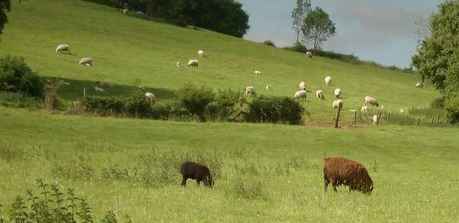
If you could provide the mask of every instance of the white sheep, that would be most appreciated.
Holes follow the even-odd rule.
[[[271,90],[272,88],[273,87],[269,84],[267,84],[265,88],[267,90]]]
[[[259,76],[263,73],[261,71],[257,70],[255,70],[254,73],[255,75]]]
[[[372,120],[373,124],[377,124],[379,119],[378,114],[377,116],[376,114],[372,116]]]
[[[416,84],[416,88],[423,88],[424,86],[424,84],[420,82],[417,82]]]
[[[315,95],[317,98],[322,100],[325,99],[325,98],[323,90],[316,90]]]
[[[252,86],[247,86],[245,90],[245,96],[251,96],[255,95],[255,88]]]
[[[204,50],[198,50],[198,55],[201,57],[205,57],[206,56]]]
[[[156,100],[156,96],[152,93],[150,92],[146,92],[145,95],[145,99],[151,103],[155,101]]]
[[[306,83],[303,81],[301,81],[298,86],[299,90],[306,90]]]
[[[199,65],[199,61],[196,59],[191,59],[189,60],[187,65],[193,67],[198,67]]]
[[[340,88],[336,88],[334,91],[334,94],[336,98],[341,98],[342,94],[342,90]]]
[[[366,96],[364,99],[364,105],[366,105],[366,106],[370,105],[378,107],[379,105],[379,104],[376,98],[371,96]]]
[[[80,65],[89,66],[93,66],[93,62],[94,63],[92,58],[88,57],[83,57],[85,58],[81,58],[79,62]]]
[[[56,48],[56,54],[62,54],[64,52],[70,53],[70,45],[68,44],[59,44]]]
[[[404,113],[405,111],[402,107],[400,110],[400,113]]]
[[[297,99],[302,98],[306,99],[307,97],[307,91],[305,90],[301,90],[297,91],[294,95],[294,98]]]
[[[128,13],[128,9],[125,8],[120,11],[124,14],[127,14]]]
[[[311,51],[306,51],[306,55],[308,58],[312,58],[313,55]]]
[[[104,89],[97,86],[95,86],[94,89],[96,92],[104,92],[105,90]]]
[[[326,76],[324,79],[326,87],[327,86],[329,86],[332,82],[332,77],[330,76]]]
[[[181,62],[179,61],[176,62],[176,67],[179,68],[181,67]]]
[[[367,113],[368,111],[368,106],[367,105],[363,105],[361,108],[361,112],[363,113]]]
[[[338,109],[343,107],[343,100],[339,99],[335,100],[334,100],[332,104],[332,106],[334,109]]]

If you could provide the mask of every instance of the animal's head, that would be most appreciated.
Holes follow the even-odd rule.
[[[212,178],[211,175],[208,175],[208,176],[204,178],[203,182],[205,186],[212,187],[214,183]]]
[[[373,186],[373,182],[371,178],[368,175],[367,178],[366,178],[364,183],[361,188],[361,191],[366,194],[371,194],[374,188]]]

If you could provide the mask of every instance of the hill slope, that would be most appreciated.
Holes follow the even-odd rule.
[[[266,94],[292,96],[300,80],[305,80],[311,90],[323,88],[323,76],[332,75],[335,86],[343,89],[347,109],[359,108],[363,97],[367,95],[377,96],[388,110],[397,111],[401,108],[427,105],[437,94],[431,89],[415,89],[416,76],[382,69],[368,65],[355,65],[318,57],[307,59],[301,54],[280,49],[275,49],[259,44],[207,31],[197,31],[139,19],[127,16],[112,8],[77,0],[40,0],[14,5],[11,18],[0,43],[0,55],[9,54],[24,56],[29,64],[42,75],[60,77],[79,81],[63,90],[64,97],[70,99],[82,95],[82,88],[93,85],[95,81],[104,81],[120,85],[108,90],[108,94],[122,94],[132,87],[140,84],[157,89],[157,94],[164,99],[172,97],[171,90],[179,88],[188,82],[204,84],[214,88],[223,88],[242,89],[248,85],[254,85],[259,93]],[[209,56],[202,59],[198,70],[176,68],[175,64],[178,60],[184,62],[195,57],[197,49],[205,49]],[[330,111],[332,88],[326,89],[327,102],[312,101],[307,108],[315,114]],[[58,43],[70,43],[74,56],[56,56],[54,49]],[[78,59],[85,56],[94,57],[96,65],[92,68],[82,67],[77,64]],[[253,76],[253,70],[260,70],[264,73],[260,79]],[[263,89],[268,84],[272,84],[273,90],[268,92]]]

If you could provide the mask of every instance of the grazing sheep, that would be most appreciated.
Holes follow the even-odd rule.
[[[372,120],[373,124],[378,124],[379,118],[377,114],[376,114],[372,116]]]
[[[366,105],[366,106],[370,105],[378,107],[379,105],[378,100],[377,102],[376,98],[370,96],[366,96],[364,99],[364,105]]]
[[[263,73],[261,71],[257,70],[255,70],[254,73],[255,75],[259,76]]]
[[[182,181],[181,185],[186,187],[186,183],[187,179],[193,179],[197,181],[198,185],[200,185],[201,181],[203,182],[205,186],[212,187],[213,183],[212,176],[211,176],[209,168],[203,165],[194,162],[186,161],[181,166],[180,171],[182,175]]]
[[[272,88],[273,87],[269,84],[267,84],[265,88],[267,90],[271,90]]]
[[[204,50],[198,50],[198,55],[201,57],[205,57],[206,56]]]
[[[346,159],[341,157],[330,157],[324,159],[324,166],[323,170],[324,174],[324,188],[327,192],[328,185],[331,183],[333,187],[334,191],[337,191],[336,187],[343,185],[348,186],[350,191],[358,191],[370,194],[373,190],[373,182],[371,178],[368,173],[367,169],[361,164],[355,161]]]
[[[318,99],[324,100],[325,99],[324,92],[321,90],[316,90],[315,95]]]
[[[417,82],[416,84],[416,88],[423,88],[424,86],[424,84],[420,82]]]
[[[367,113],[368,111],[368,106],[367,105],[363,105],[361,108],[361,112],[363,113]]]
[[[400,113],[404,113],[406,111],[403,109],[404,108],[400,109]]]
[[[301,81],[298,86],[299,90],[306,90],[306,85],[304,81]]]
[[[341,98],[342,94],[342,90],[339,88],[338,88],[334,90],[334,94],[336,98]]]
[[[313,55],[311,51],[306,51],[306,55],[308,58],[312,58]]]
[[[334,100],[332,104],[332,106],[334,109],[338,109],[343,107],[343,100],[339,99],[335,100]]]
[[[324,79],[326,86],[328,86],[332,83],[332,79],[331,76],[326,76]]]
[[[303,98],[306,99],[307,97],[307,91],[305,90],[300,90],[298,91],[294,94],[294,98],[297,99]]]
[[[81,58],[79,62],[80,65],[89,66],[93,66],[93,62],[94,63],[92,58],[88,57],[83,57],[85,58]]]
[[[245,96],[254,96],[256,94],[255,89],[253,86],[247,86],[245,90]]]
[[[199,65],[199,61],[196,59],[191,59],[189,60],[187,65],[193,67],[198,67]]]
[[[95,86],[94,89],[96,92],[104,92],[105,90],[104,89],[97,86]]]
[[[120,11],[124,14],[127,14],[128,13],[128,9],[125,8]]]
[[[146,92],[145,95],[145,99],[151,103],[152,103],[156,100],[156,96],[152,93],[150,92]]]
[[[70,54],[70,45],[68,44],[59,44],[56,48],[56,54],[59,54],[57,55],[61,54],[65,52],[69,54]]]

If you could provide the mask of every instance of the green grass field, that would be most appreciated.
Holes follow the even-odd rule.
[[[36,178],[52,183],[57,182],[65,188],[71,187],[88,200],[98,217],[109,209],[131,216],[134,222],[416,222],[459,222],[459,175],[458,127],[435,128],[388,125],[380,127],[331,129],[281,125],[156,121],[61,115],[54,115],[41,111],[0,107],[0,204],[7,207],[19,195],[34,187]],[[141,85],[152,88],[161,100],[174,100],[174,91],[189,82],[206,85],[215,89],[241,89],[252,84],[264,95],[293,96],[299,81],[305,80],[311,89],[324,88],[328,99],[324,103],[311,98],[306,106],[313,120],[332,120],[331,94],[334,87],[341,87],[344,92],[346,110],[360,107],[364,95],[375,95],[388,110],[396,112],[401,108],[426,107],[438,94],[432,88],[415,89],[416,76],[383,69],[368,65],[356,65],[318,57],[307,59],[301,54],[273,48],[207,31],[196,31],[126,16],[114,9],[77,0],[40,0],[14,4],[8,24],[0,42],[0,56],[8,54],[25,57],[27,63],[42,76],[66,78],[71,84],[61,89],[60,96],[69,101],[81,97],[83,88],[91,89],[97,81],[109,82],[106,95],[124,95]],[[367,167],[375,185],[375,191],[369,196],[341,189],[340,193],[323,193],[322,158],[335,155],[343,156],[360,161]],[[186,189],[181,187],[177,165],[186,158],[208,163],[216,175],[216,186],[211,190],[197,186],[191,181]],[[205,49],[209,56],[202,59],[200,69],[176,68],[175,63],[196,57],[197,49]],[[63,42],[71,44],[74,56],[56,56],[54,47]],[[95,60],[95,67],[82,67],[77,64],[79,57],[92,56]],[[335,85],[326,89],[322,82],[325,75],[332,75]],[[252,70],[262,70],[262,77],[255,77]],[[274,86],[270,92],[263,89],[266,83]]]

